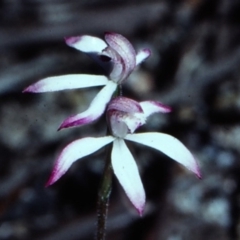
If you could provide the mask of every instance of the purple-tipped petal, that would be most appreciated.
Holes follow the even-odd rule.
[[[66,37],[65,40],[66,44],[69,46],[86,53],[101,53],[103,49],[104,49],[108,46],[107,45],[102,39],[95,37],[87,35],[82,35],[84,36],[78,36]]]
[[[113,82],[109,81],[108,81],[107,85],[98,93],[91,103],[88,109],[85,111],[81,113],[74,116],[72,116],[66,119],[61,125],[58,130],[65,128],[77,126],[87,124],[97,119],[104,113],[106,106],[111,99],[112,96],[118,85]]]
[[[145,201],[145,192],[140,178],[138,169],[134,159],[132,155],[126,145],[124,141],[124,140],[118,138],[114,140],[112,152],[112,165],[114,172],[116,176],[126,193],[128,197],[134,206],[137,210],[140,216],[142,215],[144,209]]]
[[[127,77],[135,67],[136,65],[136,53],[132,45],[126,38],[119,34],[115,33],[105,33],[105,39],[109,46],[114,50],[121,56],[122,60],[121,65],[122,63],[122,73],[120,78],[119,81],[125,80]],[[114,70],[114,77],[116,76],[115,69]],[[117,64],[119,64],[119,59],[117,59]],[[110,76],[111,78],[111,73]]]
[[[178,162],[197,175],[197,177],[201,178],[201,175],[197,162],[193,156],[187,148],[177,139],[172,136],[166,134],[153,132],[151,133],[147,133],[131,134],[133,135],[128,134],[125,138],[127,140],[133,141],[153,148],[157,150],[162,152],[174,160]]]
[[[150,49],[143,49],[139,51],[136,56],[136,65],[138,65],[148,58],[151,54],[151,53]]]
[[[163,113],[167,113],[171,112],[171,108],[170,107],[163,104],[159,102],[155,101],[144,101],[139,103],[143,110],[145,117],[147,117],[154,113],[159,113],[159,112]]]
[[[105,137],[97,138],[89,137],[83,138],[72,142],[63,149],[56,161],[52,172],[48,181],[47,180],[46,186],[52,185],[54,183],[63,175],[64,175],[74,162],[79,159],[91,154],[113,141],[115,139],[111,136],[107,136]]]
[[[52,77],[48,77],[41,80],[35,83],[26,88],[23,92],[30,92],[35,93],[48,92],[64,90],[69,89],[73,89],[84,88],[89,87],[106,85],[109,81],[105,76],[94,75],[82,74],[70,74],[68,75],[56,76]]]

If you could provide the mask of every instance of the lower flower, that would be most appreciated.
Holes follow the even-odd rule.
[[[167,134],[155,132],[143,133],[133,133],[137,128],[144,124],[147,117],[153,113],[160,112],[169,112],[170,109],[158,102],[152,101],[139,102],[123,97],[119,97],[112,100],[108,106],[107,115],[109,125],[112,135],[98,138],[88,137],[76,140],[71,143],[64,148],[57,159],[50,177],[46,185],[49,186],[58,180],[70,167],[75,161],[91,154],[103,147],[113,142],[113,145],[111,155],[111,161],[114,173],[119,181],[131,202],[141,216],[143,212],[145,203],[145,193],[136,163],[131,153],[127,147],[125,141],[126,140],[142,144],[153,148],[162,152],[194,173],[200,178],[201,176],[198,165],[195,159],[188,149],[177,139]]]

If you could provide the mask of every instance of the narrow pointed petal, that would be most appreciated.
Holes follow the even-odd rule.
[[[153,148],[157,150],[162,152],[171,158],[184,166],[188,169],[193,172],[197,175],[197,177],[201,178],[200,170],[199,169],[198,165],[195,159],[188,149],[177,139],[172,136],[166,134],[153,132],[154,133],[147,133],[131,134],[133,135],[128,134],[125,138],[127,140],[133,141]]]
[[[138,65],[148,58],[151,54],[151,51],[148,49],[143,49],[139,51],[136,56],[136,65]]]
[[[97,119],[104,113],[106,106],[111,99],[112,96],[117,87],[117,84],[113,82],[109,81],[105,87],[98,93],[91,103],[88,109],[85,111],[81,113],[74,116],[72,116],[66,119],[61,125],[58,130],[65,128],[71,127],[88,124],[96,120]]]
[[[142,214],[144,209],[145,201],[145,192],[140,178],[138,169],[134,159],[132,155],[126,145],[123,139],[118,138],[114,140],[112,152],[112,166],[115,174],[126,193],[128,197],[141,216]]]
[[[163,113],[167,113],[171,112],[171,108],[170,107],[163,104],[159,102],[155,101],[142,101],[144,102],[140,102],[140,106],[142,107],[145,117],[147,117],[154,113],[159,113],[159,112]]]
[[[99,138],[88,137],[77,140],[74,141],[65,147],[60,154],[56,161],[52,172],[48,181],[47,180],[46,186],[52,185],[54,183],[63,175],[64,175],[74,162],[79,159],[91,154],[113,141],[115,139],[111,136],[108,136]]]
[[[33,84],[26,88],[23,92],[29,92],[36,93],[47,92],[58,91],[68,89],[73,89],[84,88],[89,87],[107,85],[108,81],[107,77],[103,76],[96,75],[80,74],[71,74],[67,75],[57,76],[45,78]]]
[[[66,44],[69,46],[86,53],[101,53],[103,49],[104,49],[108,46],[107,45],[102,39],[95,37],[87,35],[82,35],[84,36],[80,36],[66,37],[65,40]]]

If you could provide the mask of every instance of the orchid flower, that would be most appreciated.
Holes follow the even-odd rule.
[[[143,212],[145,203],[145,192],[140,177],[137,166],[131,153],[128,149],[124,140],[132,141],[138,143],[148,146],[162,152],[194,173],[200,178],[201,176],[196,160],[187,148],[177,139],[167,134],[155,132],[143,133],[134,133],[136,129],[145,124],[147,117],[154,113],[160,112],[165,113],[170,112],[170,108],[156,101],[149,101],[139,102],[123,97],[117,97],[108,104],[107,111],[107,119],[111,135],[97,138],[92,137],[88,137],[76,140],[72,142],[64,148],[57,159],[50,177],[46,185],[50,185],[56,182],[70,167],[75,161],[91,154],[108,144],[113,142],[113,145],[111,155],[111,160],[113,171],[123,188],[131,202],[141,216]]]
[[[111,72],[108,77],[99,75],[81,74],[71,74],[59,76],[47,77],[26,88],[23,92],[30,92],[35,93],[57,91],[68,89],[74,89],[98,86],[104,86],[92,101],[89,107],[86,111],[70,117],[63,121],[59,128],[60,129],[86,124],[99,118],[103,114],[108,103],[111,99],[113,94],[116,90],[118,85],[123,83],[134,69],[140,63],[150,56],[150,49],[143,49],[136,53],[132,45],[126,38],[119,34],[115,33],[105,33],[105,41],[96,37],[86,35],[74,37],[69,37],[65,38],[66,44],[76,49],[86,53],[94,57],[100,64],[104,65],[105,62],[110,62],[112,66]]]

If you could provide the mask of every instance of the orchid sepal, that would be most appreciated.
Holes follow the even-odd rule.
[[[145,193],[139,173],[136,163],[132,155],[126,145],[123,139],[117,138],[116,138],[113,143],[112,156],[111,154],[112,161],[112,165],[114,173],[122,186],[128,197],[134,206],[137,210],[140,216],[142,216],[145,204]]]
[[[104,146],[112,142],[115,139],[111,136],[108,136],[99,138],[88,137],[76,140],[67,145],[62,151],[58,157],[54,165],[54,167],[50,176],[50,177],[45,186],[47,187],[47,186],[51,185],[61,178],[71,166],[75,161],[91,154],[98,150]]]
[[[79,74],[67,74],[69,75],[54,76],[45,78],[29,86],[23,90],[24,93],[28,92],[37,93],[49,92],[74,89],[84,88],[96,86],[102,86],[106,85],[109,81],[107,77],[99,75]]]
[[[92,122],[96,120],[101,117],[105,110],[106,106],[110,100],[117,87],[118,86],[114,83],[110,81],[108,81],[107,85],[100,91],[92,101],[88,109],[85,111],[81,113],[74,116],[69,117],[63,121],[63,122],[58,129],[59,130],[66,128],[84,125]]]
[[[150,132],[146,133],[128,134],[125,137],[126,140],[133,141],[147,146],[155,149],[165,154],[188,169],[189,170],[196,174],[197,178],[201,178],[201,175],[200,170],[198,164],[196,160],[189,150],[177,139],[170,135],[162,133],[154,132]]]

